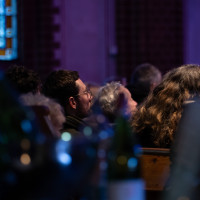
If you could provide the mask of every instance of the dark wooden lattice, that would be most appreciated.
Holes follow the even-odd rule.
[[[181,65],[183,61],[183,25],[182,18],[183,6],[181,0],[167,0],[163,1],[157,0],[116,0],[116,29],[118,50],[117,65],[117,73],[129,79],[132,71],[139,64],[146,62],[150,62],[156,66],[164,73],[170,69]]]

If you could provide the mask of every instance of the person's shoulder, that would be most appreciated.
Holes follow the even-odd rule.
[[[78,135],[81,134],[81,127],[86,126],[86,124],[83,119],[80,118],[76,116],[66,116],[66,120],[64,124],[63,125],[63,129],[60,131],[65,132],[69,132],[69,133]]]

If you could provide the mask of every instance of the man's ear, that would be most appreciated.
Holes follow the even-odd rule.
[[[71,108],[76,109],[77,108],[77,104],[74,98],[75,97],[69,97],[69,103],[70,107],[73,107]]]

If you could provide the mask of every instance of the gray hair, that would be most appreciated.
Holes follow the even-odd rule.
[[[118,104],[119,94],[121,93],[120,89],[122,86],[123,85],[118,82],[110,82],[112,83],[107,83],[106,85],[101,87],[98,93],[97,100],[103,112],[108,118],[109,120],[113,121],[118,113]]]

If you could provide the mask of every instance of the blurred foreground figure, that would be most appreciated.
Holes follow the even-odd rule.
[[[42,165],[43,153],[41,150],[41,145],[43,144],[44,140],[36,123],[35,122],[34,114],[30,110],[26,108],[18,101],[17,94],[13,91],[5,78],[3,72],[0,72],[0,89],[1,93],[0,98],[0,108],[1,112],[0,123],[0,182],[0,199],[12,199],[13,197],[21,199],[20,196],[22,197],[26,192],[22,193],[22,190],[19,190],[19,196],[16,189],[20,186],[22,174],[26,175],[38,166]]]
[[[65,122],[65,117],[63,113],[64,112],[60,104],[59,104],[52,99],[48,98],[41,94],[37,94],[27,93],[29,94],[24,94],[20,96],[20,99],[24,105],[35,107],[33,106],[44,106],[48,109],[49,113],[47,116],[47,119],[48,117],[50,123],[53,125],[52,130],[53,135],[52,136],[60,138],[61,134],[60,132],[63,127],[63,123]],[[37,108],[40,109],[40,107]],[[51,125],[49,124],[48,124],[49,126]]]
[[[200,66],[191,64],[181,66],[170,71],[165,75],[162,81],[158,86],[154,88],[153,92],[149,95],[145,102],[141,105],[136,113],[132,124],[137,134],[140,139],[140,143],[145,147],[155,147],[168,148],[172,145],[174,138],[176,129],[182,114],[184,102],[197,95],[200,96]]]
[[[166,190],[163,197],[164,200],[180,200],[184,199],[193,200],[198,200],[200,197],[200,137],[200,101],[199,96],[193,99],[186,104],[184,108],[183,114],[178,127],[175,142],[172,148],[172,157],[171,155],[172,160],[171,171],[169,181],[166,186]]]
[[[129,85],[127,85],[127,87],[131,93],[132,97],[138,104],[142,103],[153,89],[160,83],[162,79],[162,75],[159,69],[157,68],[153,65],[149,63],[144,63],[134,68],[136,69],[132,72],[131,79]]]
[[[25,94],[30,92],[34,94],[39,93],[40,93],[41,87],[41,80],[38,74],[32,70],[22,66],[13,65],[8,68],[5,75],[6,75],[6,77],[11,84],[11,86],[17,90],[19,94]]]
[[[95,199],[128,199],[126,195],[134,199],[143,199],[143,185],[142,181],[137,182],[138,177],[140,177],[139,171],[140,165],[138,161],[139,153],[137,154],[139,146],[130,126],[129,122],[130,116],[132,116],[136,110],[137,103],[131,98],[131,95],[127,88],[118,82],[110,82],[100,88],[92,108],[92,114],[87,118],[87,122],[90,126],[83,130],[83,133],[92,135],[99,140],[97,152],[97,160],[95,170],[90,172],[92,173],[90,184],[88,188],[87,199],[91,200]],[[124,184],[121,182],[128,180],[130,184],[129,187],[130,192],[124,196],[123,190]],[[114,186],[117,183],[122,183],[119,187],[111,189],[109,186],[112,181]],[[132,169],[128,163],[129,159],[135,163]],[[118,159],[120,156],[124,158],[123,167]],[[139,184],[132,184],[136,182]],[[124,197],[122,198],[121,198],[120,194]]]
[[[17,199],[24,200],[41,200],[45,199],[52,200],[70,200],[78,198],[84,193],[84,189],[90,176],[96,157],[96,152],[95,145],[96,143],[86,137],[78,137],[74,140],[69,133],[63,133],[59,139],[46,137],[41,132],[35,121],[35,115],[27,106],[23,106],[18,100],[15,93],[8,84],[5,79],[4,74],[0,72],[0,90],[2,95],[0,95],[0,109],[2,114],[0,118],[0,199],[3,200]]]

